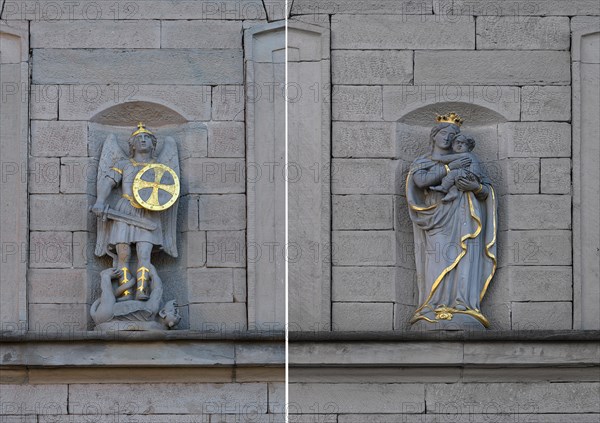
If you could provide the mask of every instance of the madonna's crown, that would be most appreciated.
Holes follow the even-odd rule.
[[[451,112],[445,115],[437,115],[436,120],[439,123],[451,123],[456,125],[460,127],[464,121],[459,115],[454,112]]]

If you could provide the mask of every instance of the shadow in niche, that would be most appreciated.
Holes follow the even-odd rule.
[[[177,219],[177,243],[178,257],[172,257],[161,251],[152,253],[152,262],[156,267],[163,283],[163,304],[172,299],[177,302],[182,319],[176,329],[189,329],[189,315],[187,279],[187,270],[188,256],[185,246],[184,238],[186,234],[184,226],[187,213],[188,197],[186,186],[187,177],[182,162],[199,154],[198,148],[202,149],[200,140],[206,140],[206,125],[196,122],[190,123],[176,111],[156,103],[137,101],[112,106],[96,114],[88,125],[88,154],[91,164],[90,169],[87,173],[88,183],[88,193],[93,197],[90,201],[91,205],[95,201],[97,169],[103,146],[109,134],[114,134],[120,147],[124,152],[128,152],[128,140],[139,122],[144,122],[149,130],[153,132],[158,139],[157,150],[161,149],[167,136],[173,137],[178,147],[181,175],[181,194],[176,204],[178,208]],[[112,260],[110,256],[97,257],[94,253],[96,243],[97,223],[96,219],[92,218],[88,233],[88,245],[86,249],[88,278],[90,293],[90,303],[100,296],[100,271],[112,266]],[[114,207],[121,195],[118,188],[113,190],[107,202]],[[133,247],[130,268],[137,268],[137,258]],[[93,322],[90,322],[90,329],[93,329]]]
[[[476,145],[473,151],[480,159],[492,181],[498,200],[498,233],[505,228],[502,197],[507,191],[507,159],[500,160],[500,151],[501,141],[499,133],[499,126],[507,122],[508,118],[499,112],[483,106],[462,102],[440,102],[417,107],[401,116],[396,122],[396,149],[399,160],[397,173],[395,219],[397,249],[398,253],[397,265],[399,269],[396,283],[400,285],[399,292],[407,293],[405,297],[413,300],[396,306],[397,329],[405,331],[410,329],[409,321],[417,306],[418,297],[414,256],[414,241],[412,221],[409,216],[406,198],[406,179],[412,162],[419,156],[429,154],[432,147],[430,136],[431,130],[436,123],[435,119],[437,115],[455,112],[465,120],[460,131],[474,136]],[[497,272],[482,303],[482,311],[487,316],[493,330],[510,330],[509,305],[506,296],[500,291],[508,289],[494,283],[498,277]],[[500,269],[502,256],[498,262]]]

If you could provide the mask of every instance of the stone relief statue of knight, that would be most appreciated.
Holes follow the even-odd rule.
[[[163,283],[152,261],[153,254],[160,251],[173,257],[178,257],[176,237],[178,199],[180,191],[178,147],[173,137],[158,138],[141,122],[130,137],[124,150],[114,134],[109,135],[103,145],[97,175],[97,199],[91,211],[97,215],[97,240],[95,254],[100,257],[107,255],[113,259],[113,266],[101,272],[101,296],[92,304],[90,312],[98,330],[156,330],[174,328],[180,320],[175,301],[169,301],[163,305]]]

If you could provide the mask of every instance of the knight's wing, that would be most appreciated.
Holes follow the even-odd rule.
[[[176,201],[172,206],[161,214],[163,235],[163,250],[172,257],[178,257],[177,241],[176,237],[177,231],[177,218],[179,201]],[[175,140],[171,137],[164,137],[164,144],[161,149],[158,157],[158,161],[174,170],[178,177],[181,177],[178,148]]]
[[[126,154],[119,145],[116,136],[113,134],[109,134],[104,142],[98,165],[97,183],[112,173],[111,169],[117,165],[117,163],[127,158]],[[107,248],[108,246],[108,239],[110,232],[110,223],[108,220],[104,221],[98,217],[97,222],[97,239],[95,253],[98,256],[103,256],[110,253]]]

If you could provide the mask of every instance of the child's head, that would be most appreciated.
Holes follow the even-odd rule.
[[[452,146],[454,152],[459,153],[469,152],[473,150],[475,146],[475,140],[471,136],[463,134],[459,134],[453,139]]]

